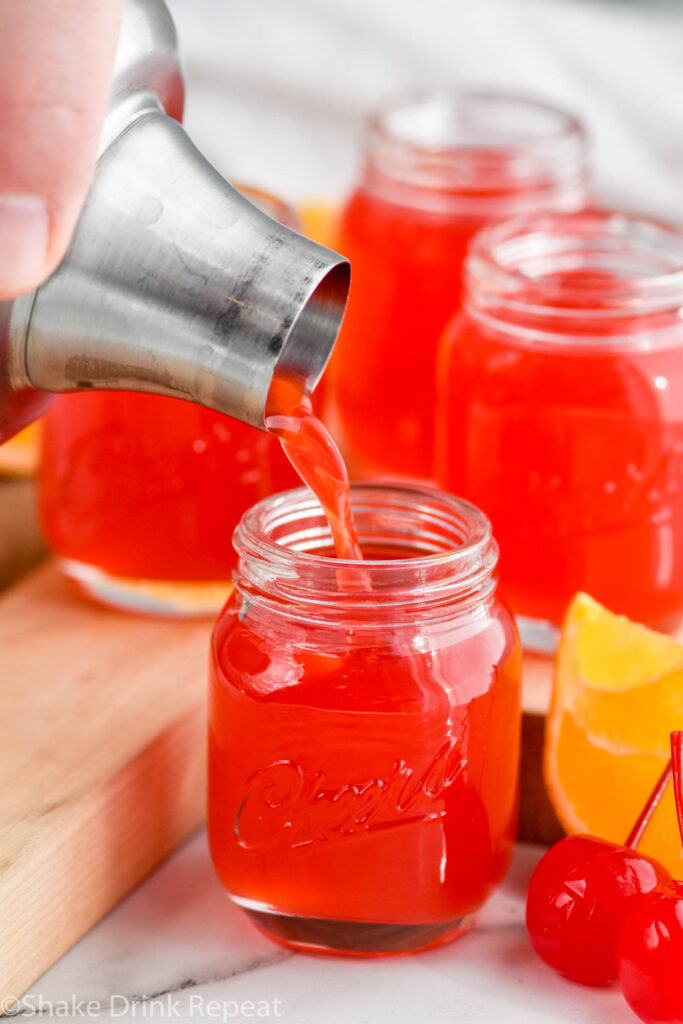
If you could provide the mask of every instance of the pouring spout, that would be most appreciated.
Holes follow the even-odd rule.
[[[104,153],[67,258],[36,294],[23,322],[16,316],[12,340],[14,386],[56,392],[93,388],[155,392],[189,399],[262,428],[268,391],[275,373],[298,380],[304,393],[314,388],[331,353],[342,319],[349,287],[350,269],[345,259],[271,219],[232,187],[201,155],[180,125],[160,109],[144,112]]]

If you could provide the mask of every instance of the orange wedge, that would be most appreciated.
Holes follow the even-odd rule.
[[[576,595],[566,615],[556,661],[553,701],[547,722],[544,767],[546,785],[556,811],[567,833],[591,833],[616,842],[624,842],[669,758],[669,733],[683,727],[683,644],[611,613],[585,594]],[[652,819],[638,849],[662,861],[676,878],[683,878],[683,855],[672,788],[668,789]]]
[[[40,429],[38,423],[33,423],[0,446],[0,474],[6,474],[16,476],[29,476],[34,474],[37,470],[39,458],[39,443]]]

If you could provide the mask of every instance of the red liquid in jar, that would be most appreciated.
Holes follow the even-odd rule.
[[[384,107],[370,119],[362,179],[342,214],[337,247],[349,257],[353,269],[347,313],[332,360],[326,409],[353,479],[404,478],[426,482],[434,478],[434,438],[435,372],[438,341],[447,321],[461,305],[461,273],[469,241],[484,226],[533,210],[574,210],[583,207],[587,194],[586,144],[582,126],[568,113],[510,93],[456,91],[414,95]]]
[[[44,529],[50,544],[59,557],[92,566],[118,577],[157,580],[228,581],[235,559],[231,535],[244,510],[271,493],[298,485],[298,479],[283,456],[277,440],[238,421],[180,399],[136,393],[102,392],[61,396],[43,419],[43,455],[41,475],[41,506]]]
[[[504,594],[517,614],[559,624],[572,594],[583,589],[611,609],[652,625],[668,626],[683,610],[683,339],[680,330],[663,345],[653,332],[644,347],[637,340],[649,327],[643,316],[620,317],[613,333],[628,339],[610,348],[609,333],[600,341],[581,344],[581,336],[605,330],[604,324],[572,318],[554,320],[553,331],[566,336],[547,343],[527,341],[463,314],[453,322],[445,338],[439,370],[442,391],[438,408],[440,428],[439,485],[475,503],[489,516],[500,547],[500,576]],[[586,289],[601,289],[610,277],[594,273],[574,274],[573,282],[585,299]],[[570,283],[567,275],[555,279],[560,293]]]
[[[519,648],[509,612],[483,597],[474,616],[442,601],[436,614],[424,598],[406,613],[395,609],[408,599],[405,591],[377,596],[372,580],[405,557],[423,554],[418,546],[392,541],[387,522],[381,527],[383,539],[359,548],[344,464],[328,433],[289,381],[275,380],[269,400],[267,426],[279,434],[288,455],[323,506],[335,544],[315,553],[324,557],[297,569],[312,576],[304,583],[292,564],[279,579],[277,562],[251,578],[250,553],[239,562],[235,592],[214,628],[210,680],[209,781],[209,833],[213,863],[228,893],[270,937],[297,947],[368,955],[427,947],[454,937],[463,930],[508,866],[515,835],[519,730]],[[316,568],[326,577],[325,558],[333,555],[365,561],[339,571],[331,588],[316,593]],[[424,586],[428,571],[415,569],[413,585]]]
[[[391,201],[361,188],[352,196],[343,213],[336,247],[348,257],[353,269],[348,307],[328,373],[325,415],[333,427],[353,479],[409,479],[427,481],[434,480],[434,411],[436,399],[436,362],[440,337],[447,322],[462,304],[462,269],[470,240],[485,225],[506,215],[495,203],[488,215],[468,215],[448,208],[448,196],[441,196],[442,209]],[[494,200],[509,199],[508,216],[514,211],[514,202],[554,205],[557,201],[538,181],[496,192]],[[484,191],[467,193],[467,200],[481,203],[494,196]]]
[[[424,947],[455,936],[506,871],[514,839],[517,797],[519,669],[518,650],[511,625],[495,617],[482,627],[455,621],[451,631],[424,642],[421,649],[400,639],[378,641],[379,634],[330,638],[329,630],[303,621],[286,631],[253,608],[228,608],[216,627],[212,649],[210,701],[209,828],[213,862],[228,892],[270,935],[290,944],[367,953]],[[397,549],[381,545],[363,550],[366,558],[396,556]]]
[[[360,558],[349,502],[348,476],[337,447],[321,422],[312,414],[310,400],[292,384],[280,380],[272,386],[269,430],[282,441],[233,419],[181,400],[146,394],[107,392],[62,396],[44,416],[41,503],[45,535],[61,558],[96,567],[116,577],[156,580],[227,581],[235,561],[231,535],[243,512],[264,496],[305,483],[315,492],[329,519],[339,558]]]
[[[337,247],[351,262],[353,270],[349,305],[328,373],[327,414],[340,441],[352,478],[362,479],[407,477],[422,480],[433,478],[434,412],[435,395],[434,370],[438,343],[442,329],[460,302],[462,266],[468,241],[483,222],[390,202],[361,189],[354,194],[343,213]]]

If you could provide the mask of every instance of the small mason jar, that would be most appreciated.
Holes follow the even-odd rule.
[[[443,92],[407,97],[384,107],[370,120],[361,178],[341,213],[336,247],[351,260],[353,270],[348,309],[327,375],[325,415],[339,443],[353,479],[433,480],[435,362],[440,333],[461,302],[461,271],[469,239],[482,227],[531,210],[576,210],[585,206],[589,195],[588,149],[583,126],[570,114],[531,99],[492,92]]]
[[[533,648],[552,649],[565,607],[574,593],[582,589],[615,611],[664,630],[676,627],[683,612],[683,234],[661,223],[626,213],[590,212],[571,215],[534,215],[485,230],[473,243],[467,263],[464,311],[449,325],[442,342],[438,371],[438,480],[443,487],[460,493],[481,507],[490,518],[501,549],[501,586],[518,618],[523,641]]]
[[[215,615],[227,598],[234,559],[231,536],[243,512],[265,496],[297,484],[299,480],[282,452],[278,439],[230,417],[182,399],[146,393],[103,391],[60,395],[43,417],[40,498],[43,531],[62,571],[97,602],[134,612],[183,617]],[[296,213],[274,196],[251,187],[239,188],[254,204],[287,226],[298,227]]]
[[[516,830],[520,709],[520,651],[514,621],[496,593],[497,548],[487,518],[473,506],[435,490],[385,485],[353,485],[352,504],[365,562],[331,558],[329,529],[314,498],[302,488],[264,500],[245,514],[234,536],[239,559],[234,593],[217,622],[212,641],[209,754],[209,838],[214,865],[227,892],[257,926],[273,938],[295,948],[368,955],[415,950],[453,939],[465,929],[507,868]]]

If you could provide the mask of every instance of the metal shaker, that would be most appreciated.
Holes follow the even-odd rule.
[[[162,0],[127,0],[114,70],[111,101],[102,135],[95,176],[69,251],[60,266],[36,292],[0,304],[0,442],[40,414],[53,393],[95,388],[151,392],[186,398],[262,428],[268,390],[275,372],[297,379],[305,392],[313,389],[323,371],[341,323],[349,285],[349,264],[340,256],[272,220],[236,191],[202,156],[179,123],[184,92],[172,19]]]

